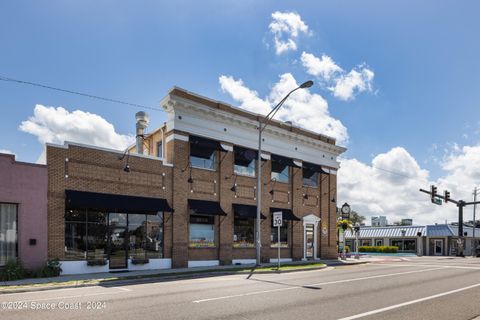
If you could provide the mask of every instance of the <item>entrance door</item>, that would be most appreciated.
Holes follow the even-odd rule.
[[[313,259],[314,257],[314,225],[312,224],[307,224],[305,227],[305,244],[306,244],[305,248],[306,252],[305,253],[305,257],[308,259]]]
[[[126,239],[127,235],[127,214],[115,213],[109,213],[109,246],[110,250],[109,257],[110,269],[122,269],[127,268],[127,243]]]
[[[443,255],[443,240],[434,240],[434,255]]]

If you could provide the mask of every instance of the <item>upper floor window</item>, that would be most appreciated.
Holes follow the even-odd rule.
[[[216,170],[216,156],[217,150],[221,150],[221,144],[217,141],[211,140],[199,137],[194,136],[190,136],[190,162],[193,167],[209,169]]]
[[[159,141],[157,144],[157,157],[162,158],[163,158],[163,146],[162,141]]]
[[[288,183],[289,179],[290,167],[299,167],[292,159],[272,154],[271,157],[271,179],[279,182],[283,182]]]
[[[303,184],[304,186],[317,187],[319,186],[319,172],[311,170],[311,169],[305,167],[304,166],[302,170],[303,172]]]
[[[234,146],[234,171],[236,174],[254,177],[256,172],[255,168],[256,164],[257,152],[250,149]]]
[[[319,186],[321,174],[327,174],[322,168],[320,165],[313,164],[311,163],[303,162],[303,184],[304,186],[317,187]]]

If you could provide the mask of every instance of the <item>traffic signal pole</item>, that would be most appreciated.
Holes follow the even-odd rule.
[[[442,199],[446,203],[451,202],[457,205],[458,209],[458,237],[460,241],[460,246],[456,256],[460,256],[464,257],[463,248],[464,241],[463,220],[463,209],[465,206],[472,205],[480,204],[480,201],[466,202],[463,200],[455,200],[450,198],[450,192],[446,190],[444,191],[444,195],[437,194],[437,186],[432,185],[430,191],[422,189],[419,189],[419,191],[430,195],[432,203],[438,204],[434,199]]]

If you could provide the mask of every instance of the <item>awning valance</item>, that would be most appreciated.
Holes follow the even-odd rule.
[[[270,208],[270,212],[272,213],[275,212],[282,211],[282,216],[283,220],[290,220],[295,221],[299,221],[302,219],[300,219],[293,214],[292,210],[288,209],[274,208]]]
[[[189,141],[193,144],[201,148],[205,148],[217,150],[222,151],[228,151],[222,145],[219,141],[209,139],[197,136],[190,135],[192,136],[189,137]]]
[[[258,159],[258,151],[241,147],[239,146],[234,146],[234,151],[235,163],[243,166],[247,166],[254,160]]]
[[[271,161],[282,166],[287,166],[301,168],[290,158],[281,156],[273,154],[271,156]]]
[[[252,218],[256,219],[257,215],[256,211],[257,211],[256,206],[247,205],[239,204],[233,204],[233,206],[234,214],[242,218]],[[262,213],[261,215],[261,219],[266,219],[266,218]]]
[[[320,165],[318,165],[306,162],[303,162],[303,168],[314,172],[318,172],[324,174],[328,174],[328,173],[324,171]]]
[[[198,200],[189,199],[188,202],[189,207],[195,214],[214,215],[226,215],[226,214],[221,207],[219,202],[210,201]]]
[[[70,190],[65,190],[66,196],[66,205],[67,209],[91,209],[111,212],[132,213],[155,214],[160,211],[174,212],[165,199],[159,198],[144,197],[112,194],[89,192]]]

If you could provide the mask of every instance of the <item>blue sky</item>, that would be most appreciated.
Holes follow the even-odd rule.
[[[0,4],[0,75],[156,107],[171,87],[176,85],[206,96],[240,106],[243,100],[234,99],[229,91],[222,88],[218,77],[224,75],[243,82],[244,87],[256,91],[259,97],[272,104],[275,96],[272,92],[281,75],[290,73],[298,83],[311,78],[317,83],[310,92],[326,99],[330,116],[340,121],[348,131],[347,152],[343,157],[371,167],[371,160],[401,146],[421,169],[429,172],[425,177],[413,171],[417,184],[434,181],[458,190],[463,197],[469,194],[460,185],[477,183],[467,179],[471,170],[466,159],[475,159],[464,147],[476,148],[479,141],[480,120],[478,116],[480,72],[478,31],[480,27],[478,16],[480,5],[475,1],[357,1],[164,1],[123,2],[113,1],[5,1]],[[52,107],[63,107],[69,112],[80,110],[98,115],[115,126],[115,132],[125,135],[133,134],[135,108],[33,87],[0,81],[0,149],[13,151],[20,160],[36,162],[42,151],[42,145],[34,134],[18,130],[21,123],[32,117],[36,104]],[[336,98],[327,87],[318,85],[318,79],[308,74],[301,60],[302,51],[320,57],[326,54],[347,73],[362,65],[375,73],[370,88],[346,101]],[[273,12],[294,13],[308,26],[308,31],[294,38],[297,48],[277,55],[274,44],[274,35],[269,28]],[[159,126],[166,118],[163,112],[150,111],[152,128]],[[388,214],[388,206],[382,206],[382,211],[365,205],[364,211],[373,214]],[[408,167],[402,168],[384,168],[409,175]],[[455,166],[461,156],[466,163],[461,169]],[[344,199],[356,202],[360,199],[345,194]]]

